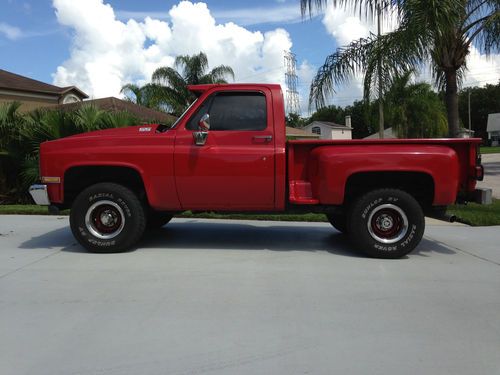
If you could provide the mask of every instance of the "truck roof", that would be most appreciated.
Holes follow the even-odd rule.
[[[254,89],[257,87],[264,87],[270,90],[281,90],[281,86],[279,84],[257,83],[232,83],[230,84],[211,84],[189,85],[187,86],[188,90],[194,93],[199,96],[205,92],[215,87],[225,87],[229,89],[241,89],[243,90]]]

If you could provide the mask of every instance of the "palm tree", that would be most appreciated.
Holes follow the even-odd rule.
[[[432,90],[430,85],[426,83],[410,83],[411,78],[414,73],[410,71],[394,79],[391,86],[386,93],[385,100],[387,115],[387,121],[399,138],[425,138],[440,137],[446,134],[447,127],[447,122],[445,108],[437,93]]]
[[[458,87],[466,72],[466,59],[470,52],[471,47],[475,47],[487,54],[500,50],[500,0],[388,0],[388,4],[394,7],[398,13],[400,23],[397,29],[385,35],[377,36],[373,35],[353,42],[347,46],[341,48],[327,58],[324,64],[317,73],[311,85],[310,101],[317,106],[323,105],[326,97],[334,92],[334,86],[347,81],[357,72],[364,72],[365,97],[369,94],[373,85],[373,78],[379,68],[379,79],[389,82],[395,77],[408,70],[419,68],[430,61],[435,82],[438,87],[445,90],[445,98],[449,131],[449,136],[456,137],[459,131],[458,100]],[[372,10],[377,0],[336,0],[335,4],[343,5],[350,4],[359,9],[364,6]],[[329,0],[301,0],[302,10],[326,6]]]
[[[220,65],[207,72],[209,66],[207,57],[205,53],[201,52],[199,54],[191,56],[185,55],[177,56],[174,65],[176,69],[169,67],[161,67],[155,70],[152,76],[153,84],[156,84],[155,88],[156,92],[170,108],[173,113],[178,115],[182,113],[192,101],[193,97],[187,88],[188,85],[216,83],[227,83],[226,78],[228,76],[234,79],[234,72],[230,66]]]
[[[377,19],[377,36],[380,37],[382,33],[382,22],[383,14],[392,12],[398,8],[398,1],[386,0],[364,0],[360,1],[342,0],[332,0],[333,7],[344,7],[359,12],[359,17],[371,20]],[[377,97],[379,118],[378,120],[379,128],[379,137],[384,138],[384,103],[383,98],[386,91],[384,77],[383,57],[379,54],[372,54],[370,64],[374,72],[370,76],[370,86],[377,88],[375,95]],[[301,0],[301,8],[302,16],[309,9],[310,17],[312,14],[313,0]],[[315,6],[321,9],[328,1],[314,0]],[[370,98],[369,91],[371,90],[366,90],[365,98],[368,102]]]
[[[158,110],[161,110],[161,87],[158,85],[150,83],[142,86],[137,86],[139,85],[129,83],[123,86],[121,90],[121,93],[125,94],[126,98],[133,103]]]

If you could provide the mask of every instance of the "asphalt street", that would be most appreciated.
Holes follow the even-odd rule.
[[[121,254],[89,254],[76,244],[69,229],[67,217],[29,216],[0,216],[0,374],[66,375],[71,374],[373,374],[415,374],[500,375],[500,227],[428,226],[424,241],[410,256],[399,260],[381,260],[365,258],[352,251],[346,239],[327,224],[176,219],[161,230],[148,234],[135,251]]]

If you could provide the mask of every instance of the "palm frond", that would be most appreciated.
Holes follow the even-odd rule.
[[[200,79],[208,68],[208,59],[205,53],[201,52],[199,54],[190,56],[186,55],[177,56],[174,63],[175,67],[181,68],[183,72],[182,76],[183,76],[187,84],[200,84]]]
[[[129,126],[137,125],[141,124],[138,118],[132,114],[126,111],[121,111],[117,112],[105,112],[100,121],[101,124],[100,128],[104,129],[126,127]]]
[[[230,77],[234,80],[235,77],[233,69],[229,66],[223,65],[219,65],[211,70],[208,74],[203,77],[206,77],[211,81],[206,83],[227,83],[226,78],[226,77]]]

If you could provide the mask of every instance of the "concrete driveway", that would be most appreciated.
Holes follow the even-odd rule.
[[[482,163],[485,169],[485,176],[484,181],[478,183],[478,186],[483,187],[488,187],[493,189],[492,194],[494,198],[500,199],[500,154],[486,154],[482,156]]]
[[[176,219],[166,227],[148,236],[136,251],[122,254],[97,255],[84,252],[71,236],[67,218],[31,216],[0,216],[0,374],[66,375],[71,374],[390,374],[500,374],[500,227],[476,228],[453,226],[428,226],[424,240],[413,254],[402,260],[380,260],[363,258],[351,251],[346,239],[327,224],[298,224],[294,223]]]

